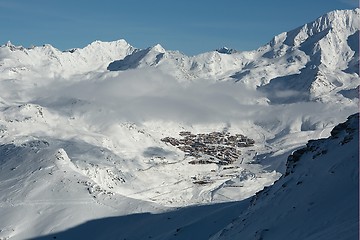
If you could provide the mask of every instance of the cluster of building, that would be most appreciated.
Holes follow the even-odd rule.
[[[171,137],[166,137],[160,140],[164,142],[177,147],[184,152],[185,152],[185,156],[190,156],[196,158],[188,163],[193,164],[203,164],[214,163],[224,165],[230,164],[240,158],[241,153],[238,148],[243,147],[248,147],[254,145],[254,140],[247,137],[241,134],[230,135],[230,133],[218,132],[214,132],[206,134],[193,134],[188,131],[183,131],[178,134],[183,138],[179,139]]]

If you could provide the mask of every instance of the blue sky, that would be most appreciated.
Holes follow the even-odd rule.
[[[124,39],[135,47],[144,48],[160,43],[167,50],[178,50],[188,55],[192,55],[212,50],[224,46],[241,50],[253,50],[270,41],[272,37],[282,32],[291,30],[313,20],[327,12],[336,9],[350,9],[358,6],[358,0],[303,0],[299,1],[279,0],[221,0],[152,0],[30,0],[0,0],[0,44],[4,44],[9,40],[16,45],[22,45],[26,47],[48,43],[61,50],[85,46],[95,40],[110,41],[120,39]]]

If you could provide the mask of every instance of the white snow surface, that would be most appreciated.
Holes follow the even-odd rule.
[[[49,45],[29,49],[7,43],[0,48],[0,239],[27,239],[56,233],[81,235],[77,229],[87,230],[98,223],[109,225],[119,224],[124,226],[122,235],[128,239],[141,239],[150,237],[188,239],[193,237],[197,239],[218,238],[233,239],[243,235],[255,240],[269,234],[273,238],[290,234],[291,227],[281,233],[279,229],[263,225],[263,217],[249,227],[235,220],[227,228],[223,229],[249,205],[249,198],[264,188],[273,184],[286,170],[286,160],[293,151],[302,147],[308,140],[328,137],[332,128],[358,110],[359,68],[359,9],[331,12],[310,23],[289,32],[279,34],[268,44],[254,51],[223,53],[215,51],[189,57],[179,52],[165,50],[160,44],[144,49],[137,49],[123,40],[112,42],[94,42],[84,48],[62,52]],[[178,149],[161,141],[165,136],[179,138],[179,131],[190,131],[196,134],[216,131],[243,134],[255,140],[254,146],[241,149],[241,157],[230,165],[223,166],[214,164],[196,165],[187,164],[191,159]],[[249,208],[249,218],[258,218],[257,208],[281,201],[292,204],[292,199],[279,188],[279,195],[272,192],[263,202]],[[351,155],[338,156],[331,151],[318,159],[327,158],[334,164],[354,155],[359,148],[352,142],[343,146]],[[315,194],[314,184],[320,181],[314,176],[295,188],[310,194]],[[120,233],[116,230],[100,234],[95,239],[112,239]],[[263,210],[275,218],[270,221],[278,224],[285,219],[271,213],[277,209]],[[307,199],[319,204],[323,192],[318,191],[316,197]],[[94,219],[104,219],[86,224],[66,233],[66,230]],[[345,184],[356,177],[342,179],[339,173],[335,180]],[[318,161],[311,173],[324,171]],[[305,233],[299,230],[294,236],[305,239]],[[202,228],[195,234],[197,227],[206,223],[212,228]],[[204,185],[194,184],[194,179],[206,181]],[[152,222],[161,221],[164,227],[155,227]],[[314,240],[321,231],[312,228]],[[299,215],[299,223],[309,215]],[[305,211],[307,202],[297,208]],[[322,219],[327,216],[321,209]],[[66,234],[66,239],[75,237]]]
[[[94,220],[59,233],[50,234],[38,239],[68,239],[72,238],[109,239],[190,239],[247,239],[251,240],[266,239],[322,239],[330,240],[359,238],[359,150],[359,114],[354,114],[347,121],[337,126],[332,132],[329,138],[309,141],[305,147],[294,152],[288,159],[286,174],[271,186],[258,193],[252,198],[238,202],[233,202],[211,205],[197,206],[182,208],[172,211],[153,214],[138,214]]]
[[[359,114],[350,116],[348,121],[336,127],[329,138],[309,142],[305,147],[295,152],[289,157],[286,174],[272,186],[262,191],[252,198],[250,206],[239,217],[210,239],[318,239],[330,240],[335,239],[359,239]]]

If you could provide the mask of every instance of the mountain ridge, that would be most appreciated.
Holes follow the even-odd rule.
[[[350,10],[336,10],[326,14],[313,21],[291,31],[282,33],[276,36],[267,44],[253,51],[239,52],[233,51],[229,54],[224,54],[216,50],[192,56],[187,56],[177,51],[168,51],[158,44],[145,49],[139,49],[132,46],[124,40],[109,42],[96,41],[81,49],[74,49],[62,52],[49,45],[29,49],[12,45],[10,42],[0,47],[0,70],[3,75],[24,77],[31,72],[39,75],[39,68],[44,68],[53,74],[45,77],[69,77],[73,75],[97,71],[125,71],[129,69],[153,68],[170,75],[183,82],[201,79],[205,79],[234,81],[248,88],[265,92],[270,102],[277,104],[288,100],[287,95],[292,95],[292,101],[331,101],[342,97],[340,91],[355,89],[358,85],[356,80],[358,76],[359,50],[359,27],[357,23],[360,17],[360,8]]]
[[[358,146],[359,136],[359,113],[349,116],[346,122],[339,124],[333,129],[329,138],[309,141],[305,147],[296,151],[288,158],[286,174],[271,186],[258,193],[252,199],[252,204],[232,223],[210,239],[237,239],[241,238],[252,239],[277,239],[291,236],[292,239],[356,239],[359,235],[359,208],[358,204],[359,198],[359,161],[359,150]]]

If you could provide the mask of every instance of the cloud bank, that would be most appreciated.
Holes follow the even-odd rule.
[[[153,69],[147,69],[145,70],[135,70],[123,72],[109,72],[104,74],[92,76],[90,79],[75,79],[67,81],[60,80],[53,82],[42,88],[36,88],[32,94],[34,96],[40,96],[36,101],[43,105],[50,107],[53,106],[60,107],[63,103],[63,109],[70,108],[74,108],[68,100],[70,99],[77,100],[88,103],[88,107],[97,107],[107,111],[112,117],[120,120],[137,121],[155,120],[158,119],[187,122],[191,123],[206,122],[228,121],[240,118],[245,118],[254,113],[252,102],[262,96],[253,90],[245,89],[242,85],[231,82],[214,82],[203,80],[198,80],[194,82],[182,83],[170,76]]]
[[[111,124],[115,122],[128,121],[138,123],[155,120],[180,122],[188,124],[233,123],[249,120],[271,126],[277,122],[283,122],[287,124],[298,121],[306,121],[313,125],[325,118],[332,118],[334,113],[329,110],[334,108],[325,104],[310,102],[301,102],[290,104],[273,105],[259,104],[259,99],[265,99],[265,93],[261,93],[255,90],[247,89],[244,85],[230,81],[223,82],[206,80],[199,80],[183,83],[153,68],[134,70],[122,72],[109,72],[98,74],[94,74],[84,79],[57,80],[42,88],[33,89],[32,96],[37,96],[36,102],[43,106],[59,111],[66,112],[70,115],[75,115],[83,117],[95,124],[102,123]],[[353,109],[341,109],[351,114]]]

